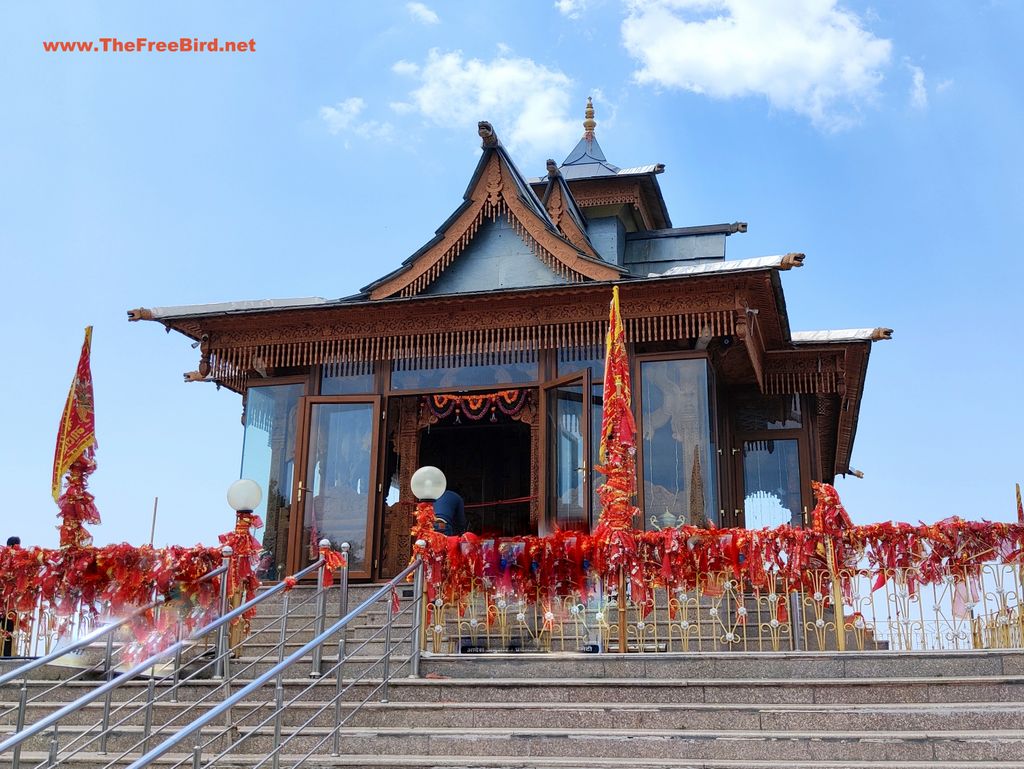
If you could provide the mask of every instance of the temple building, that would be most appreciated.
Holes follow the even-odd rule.
[[[608,161],[596,138],[593,106],[588,101],[583,137],[560,165],[549,159],[545,175],[529,179],[518,169],[488,122],[478,124],[483,149],[462,201],[429,241],[392,271],[347,298],[275,299],[131,310],[130,319],[156,321],[199,343],[200,365],[185,380],[213,382],[242,396],[245,430],[241,473],[263,485],[262,576],[275,580],[315,559],[319,538],[352,544],[351,577],[373,580],[390,577],[409,562],[413,470],[435,464],[465,501],[470,531],[482,536],[542,534],[558,529],[587,530],[597,521],[595,463],[602,406],[603,350],[612,286],[618,284],[633,370],[633,401],[638,429],[638,527],[666,527],[682,522],[754,527],[805,523],[811,500],[810,482],[848,473],[871,344],[892,334],[885,328],[792,332],[782,289],[781,273],[803,266],[803,253],[727,260],[726,240],[747,230],[745,223],[674,227],[659,185],[661,163],[621,168]]]

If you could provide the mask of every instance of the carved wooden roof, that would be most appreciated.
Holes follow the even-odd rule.
[[[573,241],[561,231],[537,196],[515,166],[488,124],[482,122],[483,152],[461,206],[437,231],[435,237],[394,272],[362,289],[369,298],[375,300],[398,296],[408,297],[420,294],[452,264],[471,242],[484,221],[504,216],[534,254],[550,268],[568,282],[613,280],[623,274],[624,270],[602,260],[585,239]]]

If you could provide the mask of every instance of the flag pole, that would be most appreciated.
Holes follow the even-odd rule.
[[[156,522],[157,518],[158,500],[158,496],[154,497],[154,501],[152,517],[151,530],[150,540],[149,543],[151,547],[154,545],[155,531]]]

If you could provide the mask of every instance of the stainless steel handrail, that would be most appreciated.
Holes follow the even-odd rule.
[[[287,582],[281,582],[218,618],[209,624],[195,630],[187,638],[178,641],[103,684],[30,726],[14,734],[0,743],[0,754],[19,746],[25,741],[59,723],[63,718],[116,689],[129,680],[139,675],[149,668],[170,657],[174,657],[193,642],[225,626],[268,598],[288,588]],[[294,579],[299,579],[324,565],[324,559],[321,558],[294,575]]]
[[[298,662],[305,656],[321,646],[329,639],[345,628],[369,607],[391,592],[411,574],[418,571],[423,563],[420,558],[412,563],[354,609],[296,651],[273,666],[219,704],[130,764],[126,769],[142,769],[167,753],[185,739],[221,717],[247,697],[273,679],[280,677],[287,668]],[[278,715],[282,707],[280,701],[271,717]],[[414,622],[413,637],[420,632]]]

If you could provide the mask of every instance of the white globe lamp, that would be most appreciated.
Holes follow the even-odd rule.
[[[227,491],[227,501],[230,507],[237,512],[251,512],[258,507],[262,499],[262,490],[258,483],[249,479],[240,479],[231,484]]]
[[[411,490],[416,497],[423,501],[435,501],[446,491],[446,479],[442,471],[433,466],[423,466],[415,471],[410,482]]]

